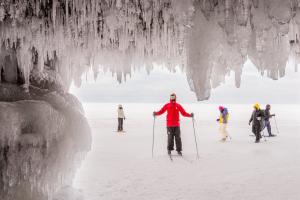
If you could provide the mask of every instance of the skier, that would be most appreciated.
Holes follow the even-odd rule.
[[[261,138],[261,132],[263,124],[264,117],[265,117],[264,113],[265,112],[260,109],[260,106],[257,102],[254,106],[254,111],[252,113],[251,117],[249,121],[249,125],[250,125],[252,121],[252,131],[256,137],[255,143],[259,143]]]
[[[268,103],[266,106],[265,113],[265,125],[267,128],[267,132],[268,130],[269,137],[274,137],[277,135],[273,134],[272,134],[271,130],[271,126],[270,119],[271,117],[275,117],[275,114],[270,114],[270,111],[271,107]]]
[[[220,124],[219,128],[219,132],[220,132],[222,138],[221,139],[222,142],[225,142],[228,137],[227,127],[228,121],[229,116],[228,109],[222,106],[219,106],[220,116],[217,120]]]
[[[118,130],[116,131],[121,132],[123,131],[123,120],[125,120],[124,110],[123,109],[122,105],[119,105],[118,108],[117,112],[118,114]]]
[[[194,117],[193,113],[188,114],[180,104],[176,103],[176,93],[175,95],[174,93],[170,95],[170,102],[166,104],[157,112],[153,111],[153,117],[158,116],[166,112],[167,111],[166,123],[167,127],[168,140],[167,151],[168,149],[168,154],[171,155],[171,151],[174,150],[174,140],[175,138],[176,146],[176,150],[178,153],[178,155],[182,156],[182,146],[181,137],[179,117],[179,112],[182,116],[187,117]]]

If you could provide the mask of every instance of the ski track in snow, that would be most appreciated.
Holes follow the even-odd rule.
[[[223,143],[219,142],[218,125],[215,121],[218,115],[217,105],[189,104],[184,106],[187,111],[193,111],[196,116],[196,127],[200,159],[197,160],[191,119],[186,118],[181,121],[181,128],[183,144],[183,155],[189,162],[177,156],[173,156],[173,163],[168,157],[166,150],[166,131],[164,122],[165,116],[157,118],[155,128],[155,144],[154,159],[151,158],[152,132],[153,119],[151,114],[153,110],[159,109],[161,105],[153,104],[124,104],[126,119],[124,125],[126,132],[122,134],[114,132],[117,126],[115,117],[117,104],[85,104],[86,114],[93,130],[93,146],[76,177],[74,185],[83,191],[86,200],[119,200],[123,199],[140,200],[193,200],[197,199],[212,200],[283,200],[295,200],[300,199],[300,153],[299,112],[299,106],[294,105],[274,105],[272,111],[278,115],[277,121],[280,132],[279,137],[267,138],[267,143],[262,140],[260,144],[254,144],[254,138],[249,136],[251,129],[247,124],[252,109],[251,105],[236,105],[228,106],[230,114],[230,124],[228,130],[233,140]],[[273,123],[273,132],[277,132]]]

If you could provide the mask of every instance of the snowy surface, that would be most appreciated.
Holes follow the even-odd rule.
[[[254,143],[254,138],[249,136],[251,128],[247,125],[252,109],[252,105],[226,105],[231,113],[228,130],[233,140],[225,143],[219,142],[218,125],[215,121],[218,115],[217,105],[195,104],[182,105],[189,111],[193,111],[196,116],[196,129],[198,140],[200,159],[196,159],[194,139],[191,118],[182,119],[181,126],[183,145],[183,153],[186,160],[179,157],[174,157],[174,162],[170,162],[166,154],[166,142],[165,115],[157,118],[155,128],[155,150],[153,160],[151,156],[152,130],[153,120],[151,111],[159,109],[162,104],[124,104],[126,118],[125,127],[126,133],[120,134],[116,132],[116,112],[117,104],[85,104],[86,115],[92,128],[93,134],[93,141],[92,150],[88,155],[76,177],[74,186],[83,191],[86,200],[119,200],[124,199],[139,200],[148,199],[163,200],[193,200],[197,199],[214,200],[218,199],[227,200],[248,200],[252,199],[261,200],[295,200],[300,198],[299,186],[300,182],[300,134],[299,105],[273,105],[272,111],[277,114],[277,121],[280,134],[275,138],[267,138],[267,142],[262,141],[259,145]],[[276,135],[276,130],[272,119],[273,130]]]

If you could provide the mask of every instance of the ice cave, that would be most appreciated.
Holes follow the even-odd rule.
[[[65,190],[71,185],[77,167],[91,147],[91,133],[80,102],[68,91],[72,82],[80,88],[82,76],[87,70],[92,70],[96,79],[100,68],[114,73],[121,83],[125,74],[131,74],[133,69],[144,67],[151,73],[154,63],[161,65],[171,71],[178,67],[186,72],[190,89],[196,94],[198,101],[209,100],[211,90],[219,86],[230,72],[234,71],[236,88],[240,86],[244,63],[249,59],[253,62],[261,74],[266,74],[271,79],[277,80],[285,76],[286,63],[293,63],[296,72],[300,58],[300,45],[299,41],[300,23],[300,0],[116,0],[0,0],[0,196],[2,200],[30,200],[55,199],[57,194]]]

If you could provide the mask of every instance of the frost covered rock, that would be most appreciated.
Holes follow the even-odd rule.
[[[27,95],[22,95],[11,98],[6,98],[9,102],[0,101],[0,189],[0,197],[4,200],[30,200],[35,199],[39,200],[48,199],[52,199],[52,195],[60,190],[67,185],[71,185],[76,169],[90,148],[91,142],[91,135],[89,126],[83,114],[81,106],[78,106],[78,102],[69,93],[66,98],[57,92],[47,93],[43,95],[35,93],[33,97],[41,100],[20,100],[33,98],[30,93],[22,92]],[[21,93],[21,89],[14,85],[4,87],[6,90],[12,92],[5,94],[14,96],[16,90]]]
[[[29,78],[30,82],[30,85],[43,89],[46,89],[52,91],[61,91],[61,92],[65,91],[64,86],[64,85],[59,74],[52,70],[43,70],[43,72],[36,71],[32,71]]]

